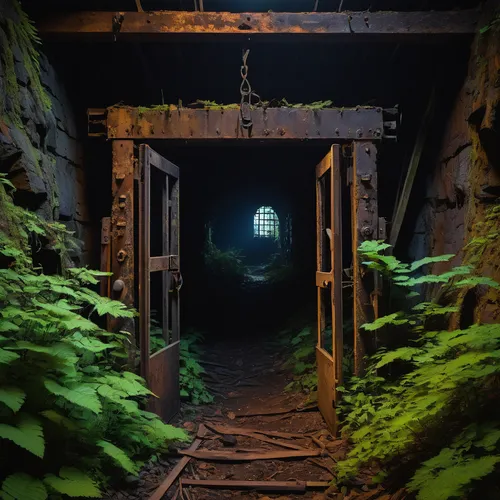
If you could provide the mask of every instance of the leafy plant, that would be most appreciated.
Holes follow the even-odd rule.
[[[0,176],[0,211],[2,215],[0,231],[0,436],[2,451],[0,462],[1,493],[3,498],[36,500],[54,496],[101,497],[100,488],[122,473],[136,474],[143,463],[152,453],[166,448],[171,441],[187,439],[184,432],[161,422],[157,416],[141,409],[141,404],[152,395],[141,377],[120,368],[128,334],[107,332],[98,325],[99,316],[131,318],[135,313],[119,302],[101,297],[91,289],[105,273],[84,269],[66,268],[63,275],[48,275],[33,264],[33,253],[43,246],[50,248],[64,258],[71,235],[62,224],[42,220],[35,215],[14,205],[5,190],[13,187],[4,176]]]
[[[207,388],[202,376],[206,372],[200,363],[201,351],[200,344],[203,338],[202,334],[198,332],[190,331],[181,339],[180,346],[180,386],[181,396],[196,404],[211,403],[214,399]]]
[[[205,246],[204,257],[206,268],[209,275],[215,277],[219,283],[223,286],[239,285],[243,284],[246,278],[247,268],[243,261],[243,257],[240,250],[234,249],[229,249],[225,251],[220,250],[213,242],[208,241]]]
[[[474,275],[473,265],[459,266],[440,274],[421,274],[422,268],[428,264],[451,260],[451,255],[429,257],[410,264],[403,263],[394,257],[382,254],[388,245],[380,241],[364,242],[359,249],[366,259],[366,265],[383,273],[398,287],[406,291],[412,290],[410,297],[420,296],[415,288],[424,284],[438,284],[437,301],[407,302],[407,309],[386,316],[364,326],[367,332],[389,327],[398,335],[397,349],[382,349],[370,359],[367,375],[362,378],[352,378],[343,396],[342,411],[344,422],[343,432],[355,444],[346,459],[338,464],[338,479],[345,482],[364,466],[376,465],[383,470],[377,478],[394,477],[405,465],[414,473],[406,486],[416,493],[419,500],[431,500],[463,497],[477,485],[478,481],[493,472],[500,459],[500,413],[498,409],[500,363],[500,324],[475,324],[466,329],[447,331],[449,315],[459,312],[454,300],[458,292],[478,286],[500,287],[492,279]]]
[[[308,393],[316,391],[318,382],[316,369],[315,354],[316,336],[313,327],[305,327],[290,339],[290,334],[286,331],[286,345],[292,345],[294,349],[282,367],[292,369],[293,379],[285,388],[285,391],[300,391]]]

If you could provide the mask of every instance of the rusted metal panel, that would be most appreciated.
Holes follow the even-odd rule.
[[[340,146],[336,145],[332,147],[332,215],[331,242],[333,279],[332,288],[332,323],[334,350],[333,352],[335,361],[336,387],[342,385],[343,339],[343,319],[342,296],[342,213],[341,186],[340,155]]]
[[[384,109],[377,107],[338,108],[315,110],[304,108],[257,108],[250,110],[253,126],[248,129],[241,126],[239,109],[197,109],[181,108],[168,111],[157,109],[145,110],[129,107],[110,107],[107,112],[107,128],[101,132],[110,139],[161,139],[184,140],[213,140],[228,139],[247,140],[251,139],[266,140],[348,140],[359,139],[379,140],[384,138]]]
[[[156,257],[151,257],[150,260],[150,272],[167,271],[170,269],[170,260],[169,256],[160,256]]]
[[[111,255],[111,267],[113,284],[112,289],[112,295],[114,299],[119,300],[129,306],[134,306],[134,142],[129,140],[118,140],[112,142],[112,208],[110,229]],[[109,327],[114,331],[126,331],[130,333],[130,342],[128,352],[128,361],[130,368],[135,366],[135,325],[133,319],[120,319],[114,318],[110,320]]]
[[[79,38],[87,40],[118,41],[170,41],[174,35],[192,38],[198,35],[226,35],[237,40],[251,36],[297,36],[323,41],[330,40],[342,42],[351,41],[421,41],[423,37],[429,38],[456,35],[472,35],[476,32],[479,10],[452,11],[398,12],[341,12],[289,13],[283,12],[249,13],[162,11],[150,12],[77,12],[56,16],[52,14],[37,24],[39,31],[44,38]]]
[[[182,277],[180,273],[180,202],[179,179],[172,178],[170,182],[173,182],[170,198],[170,219],[169,217],[170,229],[169,242],[171,254],[176,255],[176,261],[171,262],[172,267],[177,266],[177,271],[171,275],[175,285],[171,292],[171,296],[170,309],[172,318],[171,320],[172,342],[180,340],[180,289],[182,285]]]
[[[369,142],[354,142],[353,147],[353,175],[351,187],[352,246],[353,258],[353,291],[354,351],[354,369],[356,377],[362,375],[364,370],[364,356],[372,352],[375,346],[374,336],[368,332],[363,332],[360,326],[374,319],[374,310],[371,298],[374,291],[374,273],[366,271],[361,264],[361,258],[358,253],[358,247],[363,241],[378,238],[378,205],[376,160],[377,152],[376,146]]]
[[[341,188],[340,165],[340,145],[334,145],[329,152],[316,168],[317,203],[316,207],[317,241],[317,262],[316,285],[318,289],[318,302],[317,306],[318,322],[318,343],[316,352],[318,363],[318,404],[321,411],[332,432],[336,432],[335,400],[337,400],[336,387],[342,383],[343,332],[342,325],[342,280],[341,225]],[[332,326],[331,340],[326,338],[327,326],[327,314],[331,314]],[[331,341],[331,353],[326,349]],[[326,244],[325,233],[327,234],[329,245]]]
[[[111,272],[110,257],[110,241],[111,217],[103,217],[101,223],[101,247],[100,270],[104,272]],[[106,277],[101,278],[100,288],[100,292],[101,296],[108,297],[110,296],[110,277],[106,276]]]
[[[180,342],[176,342],[155,353],[151,356],[149,368],[150,372],[148,381],[150,390],[158,397],[151,397],[148,403],[148,410],[153,412],[162,417],[165,421],[169,421],[180,409],[180,397],[171,397],[179,392],[179,372]]]
[[[141,145],[139,152],[139,160],[141,175],[140,191],[139,198],[140,202],[139,241],[139,275],[140,279],[139,288],[139,304],[140,362],[141,374],[150,385],[150,318],[151,314],[150,301],[150,264],[151,260],[150,255],[150,229],[151,201],[150,197],[151,191],[151,167],[147,153],[146,146]]]
[[[149,146],[144,144],[140,146],[139,161],[141,172],[140,207],[140,238],[139,242],[140,282],[139,296],[140,312],[140,331],[141,373],[148,383],[150,388],[158,398],[149,401],[149,407],[166,421],[172,418],[180,407],[179,370],[179,334],[178,289],[172,291],[173,272],[179,273],[178,232],[173,233],[173,227],[178,228],[178,198],[179,186],[178,179],[179,169],[152,150]],[[162,250],[165,255],[154,257],[150,256],[150,247],[151,231],[150,226],[151,206],[151,174],[153,168],[165,174],[162,186]],[[151,272],[162,271],[162,329],[166,347],[155,353],[150,354],[150,314]]]
[[[332,379],[332,375],[335,371],[333,358],[328,353],[319,347],[316,347],[316,356],[318,379],[318,406],[330,432],[335,436],[337,432],[337,419],[335,407],[335,394],[336,390],[335,386],[331,384]]]

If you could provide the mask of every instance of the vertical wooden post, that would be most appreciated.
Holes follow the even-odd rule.
[[[134,142],[130,140],[113,140],[112,145],[112,199],[111,222],[111,244],[112,298],[119,300],[129,306],[134,306],[134,168],[135,164],[134,155]],[[134,319],[111,319],[110,328],[114,331],[127,331],[130,335],[130,342],[128,352],[128,363],[131,368],[135,368],[136,348]]]
[[[358,253],[358,247],[363,241],[378,238],[378,203],[376,157],[377,153],[376,147],[372,142],[357,141],[353,142],[353,167],[351,191],[351,198],[352,208],[351,213],[352,233],[353,271],[353,311],[354,333],[354,372],[356,376],[362,375],[364,370],[364,357],[375,348],[374,337],[360,329],[362,325],[374,319],[374,310],[371,299],[374,288],[373,273],[366,273],[361,264],[361,259]]]

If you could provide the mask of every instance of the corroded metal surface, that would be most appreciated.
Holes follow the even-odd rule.
[[[247,37],[251,35],[310,35],[322,40],[332,38],[340,41],[379,40],[403,40],[421,39],[421,35],[471,35],[475,33],[479,10],[465,10],[461,11],[390,12],[292,13],[269,12],[265,13],[193,12],[171,11],[141,12],[79,12],[56,16],[52,15],[39,23],[39,30],[43,37],[67,36],[114,41],[140,41],[145,40],[162,41],[173,35],[238,35]]]
[[[129,107],[112,107],[107,110],[106,128],[102,132],[110,139],[166,139],[189,140],[251,139],[266,140],[316,140],[320,139],[339,140],[378,140],[384,138],[384,109],[375,107],[339,108],[318,110],[291,108],[271,108],[267,109],[257,108],[250,111],[253,125],[249,130],[241,126],[239,109],[195,109],[181,108],[170,111],[159,109],[146,110]]]
[[[141,175],[140,200],[139,265],[140,284],[139,289],[141,373],[147,381],[150,388],[157,398],[151,398],[149,408],[167,421],[178,412],[180,405],[179,372],[179,336],[178,289],[171,290],[171,285],[175,282],[174,273],[179,273],[178,236],[178,206],[179,168],[160,156],[148,146],[143,144],[140,148],[139,162]],[[151,272],[162,272],[162,333],[166,347],[155,353],[150,353],[151,282],[150,278]],[[162,198],[161,206],[162,216],[162,256],[151,257],[151,175],[153,169],[163,173]]]
[[[318,382],[318,406],[332,433],[336,434],[337,422],[335,407],[338,396],[336,388],[342,383],[343,334],[342,321],[342,258],[341,235],[341,184],[340,161],[340,145],[333,145],[330,151],[316,167],[316,217],[317,239],[317,270],[316,274],[317,300],[318,341],[316,351]],[[331,336],[329,339],[327,319],[331,316]]]
[[[372,301],[374,286],[373,273],[365,270],[361,264],[362,260],[357,251],[360,244],[365,240],[378,239],[378,204],[377,181],[377,167],[376,162],[377,150],[375,144],[368,142],[354,142],[352,154],[353,158],[351,193],[351,199],[353,270],[353,295],[354,351],[354,371],[356,376],[362,375],[364,368],[364,356],[372,351],[374,347],[373,336],[370,332],[363,332],[360,326],[374,319],[374,309]]]
[[[134,307],[134,168],[135,164],[134,157],[134,146],[133,141],[127,141],[117,140],[112,142],[112,207],[110,231],[111,247],[111,265],[113,288],[112,297],[130,306]],[[135,327],[133,319],[116,319],[111,320],[109,326],[115,331],[128,331],[130,335],[130,341],[128,353],[130,368],[135,365]],[[119,286],[114,286],[118,281]]]

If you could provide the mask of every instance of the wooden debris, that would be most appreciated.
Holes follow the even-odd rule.
[[[165,494],[167,492],[189,462],[191,457],[185,455],[170,472],[163,482],[158,487],[149,498],[149,500],[161,500]],[[195,452],[202,442],[207,432],[206,428],[202,423],[199,427],[197,437],[188,449],[191,452]]]
[[[285,451],[251,450],[242,451],[240,450],[206,450],[194,451],[189,449],[178,452],[182,455],[201,460],[212,461],[228,461],[232,462],[262,460],[287,459],[311,457],[322,456],[322,450],[299,450]]]
[[[206,427],[213,431],[217,433],[232,434],[237,434],[241,432],[249,433],[254,434],[260,434],[271,437],[276,437],[286,439],[297,439],[303,438],[308,436],[300,433],[291,433],[278,431],[258,429],[243,427],[220,426],[216,425],[206,425]]]
[[[267,437],[264,435],[260,435],[253,431],[249,430],[234,428],[228,428],[216,426],[210,424],[206,424],[207,428],[219,434],[224,437],[230,435],[237,435],[249,437],[260,441],[276,445],[285,448],[296,450],[304,450],[305,448],[301,446],[281,441]]]
[[[329,487],[329,482],[309,481],[248,481],[226,480],[204,480],[182,479],[181,483],[184,487],[188,486],[221,489],[228,489],[249,490],[275,492],[305,492],[309,489],[325,489]]]
[[[295,412],[298,411],[297,408],[292,408],[288,409],[283,409],[271,410],[254,413],[239,414],[235,414],[235,418],[257,417],[258,416],[267,416],[282,415]]]

